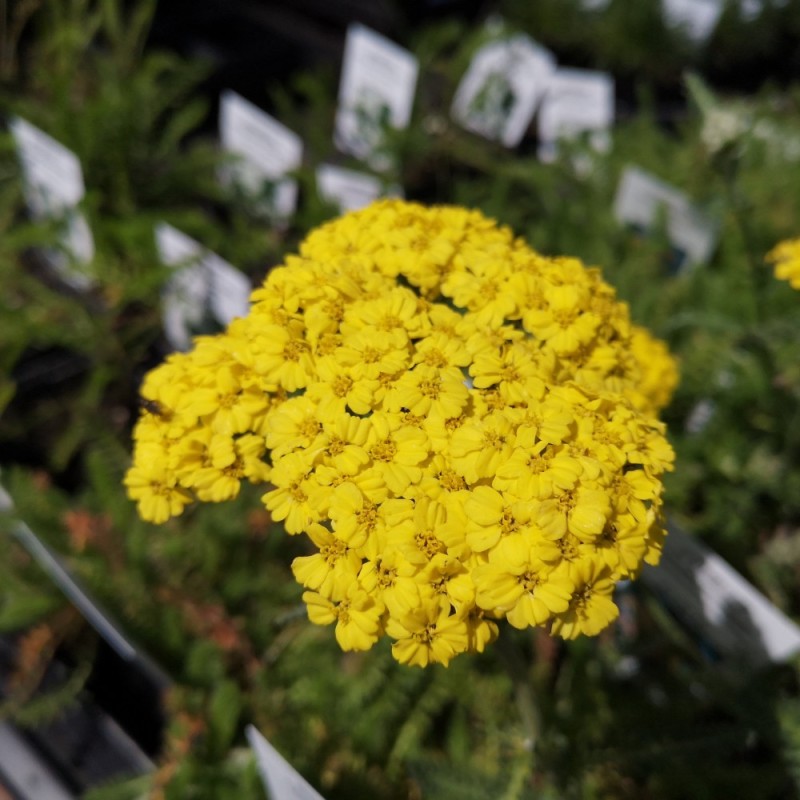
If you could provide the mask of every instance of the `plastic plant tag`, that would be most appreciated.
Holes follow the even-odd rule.
[[[739,12],[740,16],[744,21],[749,22],[755,19],[763,12],[763,0],[740,0],[739,7]]]
[[[234,317],[247,315],[249,308],[250,281],[242,273],[218,256],[208,251],[197,242],[168,224],[162,223],[156,227],[157,248],[164,264],[178,268],[163,291],[163,321],[165,334],[172,347],[183,351],[190,347],[192,336],[212,331],[229,323]]]
[[[381,193],[381,182],[373,176],[333,165],[321,164],[316,171],[317,190],[321,198],[336,205],[342,212],[356,210],[364,207],[379,197]]]
[[[220,141],[224,150],[239,157],[240,161],[231,165],[222,175],[223,181],[234,183],[257,200],[257,210],[267,215],[282,220],[292,215],[296,209],[298,190],[297,180],[285,176],[301,166],[303,147],[301,138],[277,120],[233,91],[224,91],[220,101],[219,126]]]
[[[249,311],[249,299],[252,288],[250,280],[240,271],[215,254],[207,253],[204,263],[210,275],[209,303],[212,314],[222,325],[226,325],[235,318],[246,316]]]
[[[10,124],[24,172],[26,200],[32,212],[39,217],[55,216],[77,205],[85,195],[85,190],[80,162],[75,154],[47,134],[21,118],[13,118]]]
[[[86,194],[79,158],[70,150],[45,133],[22,118],[15,117],[10,120],[10,129],[14,139],[23,174],[23,187],[26,203],[34,220],[63,219],[65,223],[62,242],[65,251],[75,262],[86,264],[92,261],[95,251],[93,238],[85,217],[76,207]],[[70,264],[64,253],[48,253],[49,260],[63,280],[77,289],[86,289],[93,282],[85,273]]]
[[[321,198],[337,206],[342,212],[353,211],[363,208],[381,196],[396,197],[402,197],[402,192],[399,187],[395,186],[386,187],[382,180],[372,175],[334,165],[322,164],[316,170],[317,190]]]
[[[658,567],[645,567],[641,578],[651,590],[661,597],[666,606],[702,639],[709,643],[720,657],[755,667],[767,662],[785,661],[800,651],[800,628],[719,556],[697,540],[670,524],[661,562]]]
[[[202,263],[202,248],[194,240],[167,224],[159,224],[156,229],[156,243],[162,262],[168,266],[180,267],[162,290],[162,318],[165,334],[171,346],[178,350],[186,350],[190,347],[192,335],[209,327],[208,310],[210,295],[210,276]]]
[[[538,112],[538,132],[541,150],[547,153],[554,152],[557,139],[573,137],[585,132],[590,132],[592,146],[602,150],[609,145],[608,131],[614,121],[614,80],[608,73],[575,69],[557,69],[550,78]]]
[[[684,425],[684,430],[691,435],[698,435],[704,431],[712,420],[716,412],[717,407],[715,402],[709,398],[703,398],[694,404],[686,418]]]
[[[555,68],[555,60],[552,54],[523,34],[484,45],[475,55],[456,92],[451,110],[451,116],[465,128],[489,139],[499,141],[507,147],[515,147],[523,138]]]
[[[675,251],[672,267],[676,272],[682,269],[689,263],[705,263],[710,257],[716,244],[717,228],[713,221],[694,207],[685,194],[637,167],[627,167],[624,172],[615,197],[614,213],[618,221],[647,232],[656,224],[661,213],[666,213],[667,235]]]
[[[385,170],[393,165],[386,153],[381,152],[385,128],[403,129],[408,126],[411,116],[419,66],[416,58],[407,50],[360,24],[352,24],[348,29],[340,81],[334,132],[334,140],[339,149],[369,163],[374,169]]]
[[[66,229],[64,235],[64,245],[68,252],[78,261],[82,263],[89,263],[94,257],[95,252],[93,237],[87,221],[84,215],[77,211],[73,210],[68,213]]]
[[[692,40],[698,43],[705,42],[710,36],[717,24],[723,9],[723,0],[662,0],[662,10],[665,20],[669,25],[683,28]]]
[[[270,800],[325,800],[322,796],[290,765],[254,726],[250,725],[246,728],[246,735],[249,743],[255,755],[259,770]]]

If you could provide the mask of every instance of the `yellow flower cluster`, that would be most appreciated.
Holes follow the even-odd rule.
[[[777,279],[788,281],[793,289],[800,290],[800,238],[783,241],[776,246],[766,256],[767,261],[774,264],[774,274]]]
[[[250,313],[219,335],[197,338],[192,352],[174,355],[147,376],[142,391],[147,407],[136,426],[134,462],[125,482],[143,518],[161,524],[193,500],[220,502],[236,496],[242,480],[270,484],[263,503],[289,534],[306,534],[314,550],[292,564],[312,623],[335,624],[335,638],[345,650],[367,650],[385,633],[399,662],[422,666],[483,648],[496,637],[500,618],[519,628],[542,625],[565,638],[597,634],[618,615],[611,595],[616,581],[632,577],[660,557],[662,473],[672,467],[673,453],[655,416],[678,376],[665,347],[631,324],[627,310],[598,272],[571,258],[546,258],[479,213],[455,207],[427,207],[402,201],[383,201],[320,227],[253,293]]]

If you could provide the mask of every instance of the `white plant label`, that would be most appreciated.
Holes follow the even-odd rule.
[[[684,28],[692,40],[698,43],[704,42],[710,37],[720,18],[724,4],[723,0],[662,0],[662,12],[667,23],[672,26]]]
[[[763,4],[762,0],[740,0],[739,11],[741,18],[745,21],[750,22],[759,16],[763,10]]]
[[[256,758],[257,765],[270,800],[325,800],[322,796],[293,768],[254,726],[250,725],[246,729],[246,736]]]
[[[52,217],[71,209],[82,200],[85,190],[81,166],[78,158],[73,152],[39,129],[21,118],[13,118],[10,124],[24,172],[26,200],[32,213],[39,217]]]
[[[220,141],[224,150],[239,157],[240,161],[232,166],[223,179],[233,181],[255,197],[263,198],[263,210],[269,215],[281,219],[287,219],[296,210],[298,190],[297,180],[286,176],[301,166],[303,147],[301,138],[277,120],[233,91],[225,91],[220,100],[219,132]]]
[[[206,250],[196,241],[169,225],[162,223],[156,229],[157,248],[164,264],[178,268],[164,289],[162,318],[166,337],[172,346],[178,350],[188,350],[193,336],[204,332],[215,323],[225,327],[233,318],[245,316],[249,310],[250,281],[244,275],[218,256]]]
[[[353,211],[363,208],[382,196],[401,196],[398,187],[390,187],[386,189],[383,182],[377,177],[364,173],[334,165],[322,164],[317,169],[316,174],[317,190],[321,198],[338,206],[341,212]]]
[[[684,622],[715,648],[721,657],[756,665],[770,661],[783,661],[800,652],[800,628],[724,560],[696,539],[671,525],[659,567],[646,567],[641,577]]]
[[[684,424],[684,428],[688,434],[697,435],[704,431],[712,420],[716,412],[716,403],[709,398],[702,398],[692,407],[688,415]]]
[[[551,53],[535,43],[523,33],[507,39],[491,42],[478,50],[457,89],[451,109],[451,116],[465,128],[489,139],[499,141],[507,147],[515,147],[521,141],[546,90],[548,82],[555,68],[555,59]]]
[[[574,137],[585,132],[590,132],[593,146],[602,150],[609,145],[609,130],[614,120],[614,80],[608,73],[575,69],[557,69],[550,77],[538,111],[538,133],[541,146],[546,150],[554,150],[558,139]]]
[[[341,150],[369,163],[376,169],[386,169],[392,165],[386,154],[380,152],[385,128],[405,129],[410,122],[419,68],[417,59],[407,50],[360,24],[353,24],[348,29],[340,81],[334,135],[336,146]]]
[[[160,224],[156,230],[156,243],[162,261],[165,265],[179,268],[163,289],[162,298],[162,318],[166,337],[172,347],[184,351],[189,349],[193,333],[200,331],[206,318],[210,292],[210,277],[202,264],[202,249],[197,242],[168,225]]]
[[[23,188],[26,202],[33,218],[40,220],[64,218],[65,223],[62,244],[67,253],[78,263],[86,264],[92,261],[95,254],[94,241],[85,216],[76,208],[86,193],[80,161],[74,153],[44,132],[23,119],[16,117],[10,120],[10,129],[15,142],[23,174]],[[79,289],[86,289],[92,282],[88,276],[68,263],[62,253],[51,253],[49,259],[64,280]]]
[[[84,264],[89,264],[93,260],[95,253],[94,240],[86,217],[80,212],[76,210],[68,212],[66,228],[63,235],[63,244],[68,253],[77,261]],[[75,273],[80,284],[92,282],[81,273]]]
[[[236,317],[244,317],[249,313],[249,299],[252,288],[249,280],[243,273],[215,254],[209,252],[204,260],[204,264],[210,276],[209,299],[210,309],[213,315],[222,325],[226,325]]]
[[[704,263],[711,257],[716,241],[716,224],[693,206],[685,194],[636,167],[628,167],[623,174],[615,199],[614,213],[619,222],[635,226],[644,231],[651,229],[662,212],[666,214],[667,235],[676,252],[678,270],[690,263]]]

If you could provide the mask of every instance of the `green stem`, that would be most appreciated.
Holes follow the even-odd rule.
[[[532,754],[538,742],[542,729],[542,723],[540,710],[536,702],[534,691],[535,686],[532,671],[509,636],[498,639],[498,649],[507,667],[507,673],[513,683],[516,702],[526,742],[530,747]]]

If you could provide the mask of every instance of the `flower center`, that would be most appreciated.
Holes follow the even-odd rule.
[[[379,374],[378,379],[380,386],[385,389],[389,389],[397,380],[397,376],[390,373],[383,372]]]
[[[377,326],[379,330],[388,331],[398,328],[402,328],[404,323],[396,316],[391,314],[387,314],[380,320]]]
[[[415,542],[419,550],[425,554],[429,559],[440,552],[444,552],[445,549],[442,543],[435,535],[432,531],[425,531],[415,533]]]
[[[391,462],[394,458],[397,452],[397,446],[389,437],[383,441],[377,443],[370,448],[370,456],[375,460],[385,462]]]
[[[520,529],[520,525],[513,515],[511,509],[505,508],[503,512],[500,523],[501,530],[504,535],[508,535],[516,532]]]
[[[339,338],[336,334],[330,333],[325,333],[320,338],[317,344],[316,351],[318,355],[323,356],[332,354],[339,345]]]
[[[361,509],[355,513],[356,519],[359,526],[370,532],[375,528],[378,516],[377,511],[377,507],[371,503],[365,502]]]
[[[451,492],[466,489],[466,484],[462,476],[458,475],[454,470],[447,468],[439,471],[438,478],[441,486],[446,490]]]
[[[430,366],[441,368],[447,366],[447,360],[443,353],[437,348],[433,348],[426,352],[423,358],[423,363]]]
[[[499,288],[500,288],[496,282],[492,280],[488,280],[480,283],[479,294],[487,300],[492,300],[496,298],[499,292]]]
[[[562,560],[573,562],[577,560],[580,555],[578,548],[574,541],[565,537],[557,541],[557,545],[561,552]]]
[[[372,364],[377,363],[380,359],[382,354],[381,351],[374,347],[368,346],[363,350],[362,355],[362,359],[364,363]]]
[[[343,600],[340,604],[333,609],[333,613],[342,625],[346,625],[350,622],[349,607],[350,604],[348,600]]]
[[[347,548],[344,542],[335,539],[331,544],[326,545],[320,548],[320,553],[323,557],[329,566],[333,566],[337,560],[341,558],[345,553]]]
[[[536,587],[540,584],[540,580],[537,574],[529,571],[527,571],[518,576],[517,581],[522,586],[524,593],[534,594]]]
[[[521,375],[516,367],[509,365],[504,368],[501,373],[501,380],[508,382],[517,382],[521,380]]]
[[[299,482],[294,482],[289,486],[288,491],[293,500],[299,503],[304,503],[308,499],[306,494],[302,489]]]
[[[298,429],[301,436],[310,440],[312,440],[317,436],[321,429],[321,424],[316,420],[312,418],[306,418],[301,424]]]
[[[376,566],[376,573],[378,586],[384,589],[393,587],[396,581],[397,576],[397,572],[396,568],[391,568],[385,567],[382,561],[379,561]]]
[[[484,445],[488,448],[497,450],[501,450],[504,444],[504,438],[498,433],[492,430],[484,432],[483,439]]]
[[[485,403],[490,410],[501,410],[505,408],[506,404],[505,400],[500,393],[498,389],[490,389],[483,392],[482,395]]]
[[[229,409],[233,407],[236,403],[238,399],[240,392],[239,391],[227,394],[219,396],[219,407],[225,409]]]
[[[324,311],[332,320],[341,321],[344,315],[344,303],[339,299],[327,301],[324,307]]]
[[[572,491],[566,491],[557,498],[557,505],[560,512],[566,514],[573,510],[577,502],[577,500]]]
[[[301,355],[306,351],[307,347],[305,342],[297,339],[293,339],[286,343],[283,351],[284,359],[287,361],[295,362],[299,361]]]
[[[611,545],[616,544],[618,531],[616,524],[612,523],[607,523],[598,539],[598,544]]]
[[[441,380],[437,378],[429,380],[424,380],[420,382],[419,387],[421,394],[432,399],[438,399],[441,389]]]
[[[529,471],[535,474],[542,474],[548,470],[548,463],[549,459],[541,454],[536,454],[529,457],[527,464]]]
[[[349,376],[343,375],[339,375],[332,381],[332,390],[335,395],[340,398],[344,398],[352,387],[353,381]]]
[[[588,586],[585,586],[573,595],[571,602],[572,606],[579,609],[585,609],[590,602],[593,595],[592,587]]]
[[[331,456],[335,456],[341,454],[344,450],[346,444],[345,440],[337,436],[332,436],[327,447],[327,453]]]
[[[227,477],[237,480],[241,480],[244,476],[244,465],[241,459],[237,458],[233,463],[223,468],[222,473]]]
[[[421,631],[416,632],[411,635],[413,639],[423,645],[430,645],[436,634],[436,624],[433,623],[428,625]]]
[[[553,318],[557,325],[563,328],[568,328],[573,322],[575,318],[575,314],[573,310],[568,310],[562,309],[553,312]]]

